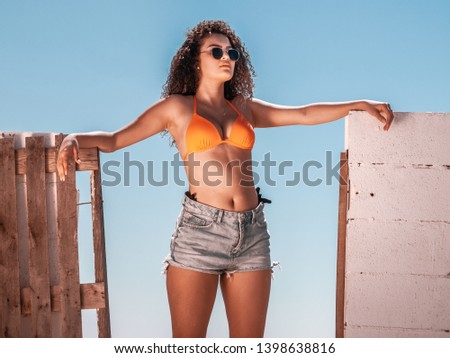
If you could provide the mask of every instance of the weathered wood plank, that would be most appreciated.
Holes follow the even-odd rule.
[[[81,309],[101,309],[105,307],[105,288],[104,283],[100,282],[101,283],[86,283],[80,285],[80,291]],[[61,312],[61,289],[60,285],[51,286],[50,293],[51,291],[51,312]],[[21,289],[21,297],[22,315],[28,315],[32,314],[31,307],[31,289],[27,287]]]
[[[344,313],[345,295],[345,265],[346,243],[346,230],[347,220],[348,198],[348,169],[347,152],[342,152],[340,156],[340,176],[338,216],[338,236],[337,259],[337,270],[336,293],[336,318],[335,333],[337,338],[344,338],[344,333],[345,317]]]
[[[61,286],[59,285],[53,285],[55,286],[51,286],[51,306],[52,312],[61,312]]]
[[[32,294],[31,289],[30,287],[23,287],[25,288],[21,288],[21,309],[22,315],[27,316],[31,315],[32,311],[31,306],[32,297],[31,299]]]
[[[79,153],[79,157],[81,161],[81,164],[76,164],[76,171],[91,170],[97,170],[99,167],[97,152],[97,148],[82,148]],[[56,164],[57,148],[55,147],[45,148],[45,172],[50,173],[56,172]],[[16,149],[16,173],[20,175],[22,174],[26,174],[26,148]]]
[[[97,282],[99,283],[81,284],[80,296],[81,294],[81,305],[82,309],[96,309],[100,310],[105,308],[105,298],[106,296],[105,283],[101,282]]]
[[[101,175],[100,170],[96,170],[90,172],[91,190],[92,213],[93,229],[94,252],[95,278],[96,282],[104,282],[104,291],[105,307],[97,310],[98,338],[107,338],[111,337],[109,302],[108,293],[107,274],[106,253],[104,227],[103,205],[101,181]]]
[[[15,176],[14,138],[0,138],[0,243],[0,338],[13,337],[20,337],[20,300],[19,267],[18,229],[17,222],[16,191]]]
[[[57,222],[59,257],[58,256],[59,268],[59,275],[61,291],[61,315],[62,319],[61,326],[61,335],[68,338],[75,337],[82,337],[81,308],[78,258],[77,221],[77,194],[75,182],[75,164],[69,162],[68,174],[64,183],[57,179]],[[55,145],[58,148],[62,141],[62,134],[55,137]]]
[[[27,237],[28,249],[29,280],[31,291],[31,337],[51,337],[51,321],[50,288],[48,256],[48,251],[46,195],[45,174],[45,149],[43,137],[26,137],[26,181],[28,225]]]

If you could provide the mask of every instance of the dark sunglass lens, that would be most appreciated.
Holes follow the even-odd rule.
[[[221,48],[213,48],[212,51],[212,56],[216,59],[221,59],[223,55],[223,52]]]
[[[230,49],[228,52],[228,57],[229,55],[230,60],[235,61],[237,61],[239,58],[239,53],[238,51],[234,49]]]

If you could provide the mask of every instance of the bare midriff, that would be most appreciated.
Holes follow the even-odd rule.
[[[191,153],[184,161],[185,165],[186,174],[189,181],[189,191],[194,194],[197,201],[218,208],[231,211],[242,211],[254,209],[258,204],[258,196],[254,184],[251,157],[251,150],[244,150],[224,143],[202,152]]]

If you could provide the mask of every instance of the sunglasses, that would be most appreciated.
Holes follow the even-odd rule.
[[[220,59],[223,57],[224,52],[221,48],[217,47],[215,47],[210,50],[201,52],[201,53],[205,52],[209,52],[214,58],[219,60]],[[236,61],[238,60],[240,56],[239,52],[235,49],[231,49],[233,48],[226,50],[227,54],[231,61]]]

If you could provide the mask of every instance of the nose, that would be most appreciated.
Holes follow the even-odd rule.
[[[228,50],[223,50],[223,54],[221,59],[223,60],[224,59],[230,60],[228,53]]]

